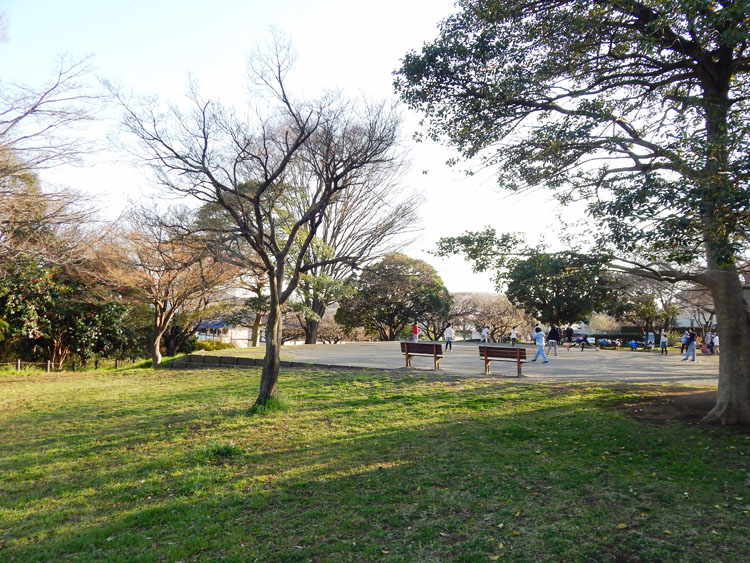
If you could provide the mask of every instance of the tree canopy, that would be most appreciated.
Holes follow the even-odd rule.
[[[601,237],[625,255],[637,251],[646,259],[633,262],[631,270],[660,279],[697,281],[710,289],[716,304],[723,349],[717,405],[706,419],[729,423],[750,420],[750,358],[744,350],[750,337],[750,314],[744,301],[736,262],[745,253],[750,216],[748,138],[750,91],[749,80],[750,6],[747,2],[675,0],[459,0],[460,12],[443,22],[437,39],[405,57],[394,84],[405,102],[426,114],[432,137],[446,140],[466,157],[479,157],[485,164],[496,165],[500,184],[516,191],[545,185],[563,200],[586,199],[589,213],[607,233]]]
[[[391,253],[381,261],[364,269],[355,283],[356,292],[350,297],[342,299],[336,315],[336,321],[349,328],[364,326],[368,331],[375,332],[381,340],[395,340],[406,326],[415,321],[419,322],[423,316],[438,314],[444,318],[448,317],[451,301],[451,297],[434,268],[425,262],[397,253]]]

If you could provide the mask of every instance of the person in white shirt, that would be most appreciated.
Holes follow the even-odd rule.
[[[720,344],[719,335],[716,331],[713,334],[713,349],[715,354],[718,355],[720,354],[719,350]]]
[[[454,331],[452,328],[451,323],[448,323],[447,327],[445,328],[444,333],[446,343],[445,350],[452,350],[452,343],[454,336]]]
[[[537,346],[536,353],[531,361],[536,361],[538,356],[541,354],[544,363],[550,362],[544,352],[544,348],[545,340],[544,333],[540,327],[536,327],[533,335],[532,336]]]
[[[489,343],[489,328],[490,327],[486,326],[482,329],[480,337],[480,342]]]
[[[517,342],[518,336],[516,328],[518,327],[513,327],[513,328],[510,333],[510,338],[512,347],[515,347]]]
[[[661,355],[668,355],[668,337],[664,329],[663,328],[661,332],[660,341]]]

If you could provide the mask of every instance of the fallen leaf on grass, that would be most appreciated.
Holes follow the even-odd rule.
[[[671,535],[671,531],[669,530],[663,530],[663,532],[662,533],[666,535]]]
[[[502,529],[504,526],[504,522],[503,524],[502,522],[498,524],[497,527]]]
[[[617,525],[617,529],[624,529],[628,528],[628,524],[624,523],[618,523]]]
[[[488,558],[492,561],[496,561],[498,560],[500,556],[498,555],[493,555]]]
[[[444,532],[440,532],[439,534],[444,537],[449,537],[449,534]]]
[[[386,555],[389,554],[389,550],[382,549],[381,552],[381,553]]]

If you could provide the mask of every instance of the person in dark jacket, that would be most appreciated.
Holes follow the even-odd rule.
[[[558,345],[562,337],[560,331],[559,327],[553,323],[548,334],[547,339],[547,355],[551,354],[551,349],[554,349],[554,355],[557,356]]]
[[[574,332],[571,326],[568,326],[565,330],[565,337],[568,344],[567,348],[570,349],[573,344],[573,336]]]

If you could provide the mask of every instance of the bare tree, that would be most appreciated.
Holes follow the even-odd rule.
[[[18,84],[0,85],[0,193],[5,193],[8,188],[7,180],[49,167],[74,161],[88,148],[80,136],[72,135],[76,127],[91,119],[91,105],[98,99],[86,87],[83,80],[89,71],[87,60],[73,60],[62,56],[52,79],[40,89]]]
[[[92,104],[98,99],[85,86],[84,79],[88,72],[87,60],[74,61],[64,57],[59,60],[55,74],[51,81],[39,88],[10,83],[0,83],[0,257],[0,270],[21,257],[46,263],[63,264],[79,261],[86,247],[90,245],[90,233],[85,233],[85,225],[91,221],[93,213],[82,195],[71,190],[43,191],[37,173],[41,169],[75,161],[88,148],[80,135],[76,135],[76,127],[90,120]]]
[[[126,113],[125,126],[138,140],[148,162],[153,165],[159,179],[171,192],[191,197],[220,206],[231,219],[231,225],[220,223],[213,234],[224,243],[215,249],[224,259],[244,268],[259,268],[268,276],[269,304],[266,329],[266,351],[257,404],[264,404],[277,394],[279,371],[279,349],[282,339],[282,309],[297,287],[301,275],[335,262],[353,262],[354,256],[342,255],[325,257],[315,263],[305,261],[329,207],[342,193],[358,183],[362,170],[396,160],[394,150],[399,124],[397,117],[381,105],[363,110],[327,98],[314,104],[294,101],[286,90],[285,80],[291,61],[289,50],[277,41],[271,57],[255,59],[250,76],[271,95],[265,102],[270,109],[267,117],[243,118],[215,103],[202,100],[194,88],[191,94],[192,111],[188,112],[172,107],[164,115],[151,102],[135,106],[121,99]],[[310,185],[295,185],[291,165],[300,166],[299,162],[316,162],[326,169],[320,181]],[[297,213],[290,213],[290,201],[301,199],[299,192],[308,192],[304,199],[309,204]],[[238,252],[245,244],[253,253]],[[241,239],[243,246],[230,244]]]
[[[419,320],[420,330],[428,340],[435,341],[442,338],[445,330],[449,323],[455,325],[457,332],[470,333],[473,327],[471,326],[466,330],[466,325],[471,323],[478,310],[478,303],[474,296],[477,294],[460,293],[462,294],[451,295],[451,300],[450,307],[447,314],[439,314],[431,313],[423,315]]]
[[[701,332],[704,336],[711,329],[716,322],[716,309],[710,291],[704,287],[697,284],[691,284],[681,291],[678,296],[681,309],[686,313],[692,316],[693,325],[701,328]]]
[[[238,274],[238,268],[214,259],[211,248],[202,240],[196,237],[176,237],[164,227],[165,221],[141,209],[135,209],[130,214],[129,227],[120,241],[110,247],[103,269],[105,278],[123,288],[132,290],[153,307],[153,329],[149,342],[150,354],[154,365],[160,364],[162,359],[161,350],[162,337],[177,314],[193,315],[207,307],[213,297],[221,293],[234,282]]]
[[[513,305],[504,294],[477,294],[475,297],[477,308],[475,319],[475,326],[478,331],[486,325],[489,329],[490,341],[495,342],[502,342],[503,337],[507,336],[512,328],[519,327],[519,333],[523,331],[529,331],[534,324],[533,319],[522,310]]]
[[[84,265],[89,250],[102,233],[95,234],[89,227],[93,221],[94,210],[88,206],[86,197],[72,190],[42,191],[35,175],[29,173],[22,176],[6,178],[4,193],[0,193],[0,279],[9,266],[22,260],[31,261],[51,265]]]
[[[357,269],[380,259],[390,252],[395,252],[409,241],[396,237],[415,231],[418,225],[417,200],[415,196],[403,197],[398,182],[403,167],[400,161],[386,160],[361,168],[351,175],[351,186],[333,198],[318,229],[316,239],[304,257],[304,264],[320,264],[334,257],[346,257],[345,260],[333,261],[313,268],[300,279],[295,301],[307,344],[317,343],[318,327],[327,307],[338,301],[347,291],[347,281]],[[327,182],[329,173],[326,161],[332,155],[347,149],[337,140],[328,138],[314,151],[309,152],[294,169],[299,175],[294,184],[315,185]],[[310,206],[309,191],[303,191],[295,205],[297,216]]]

